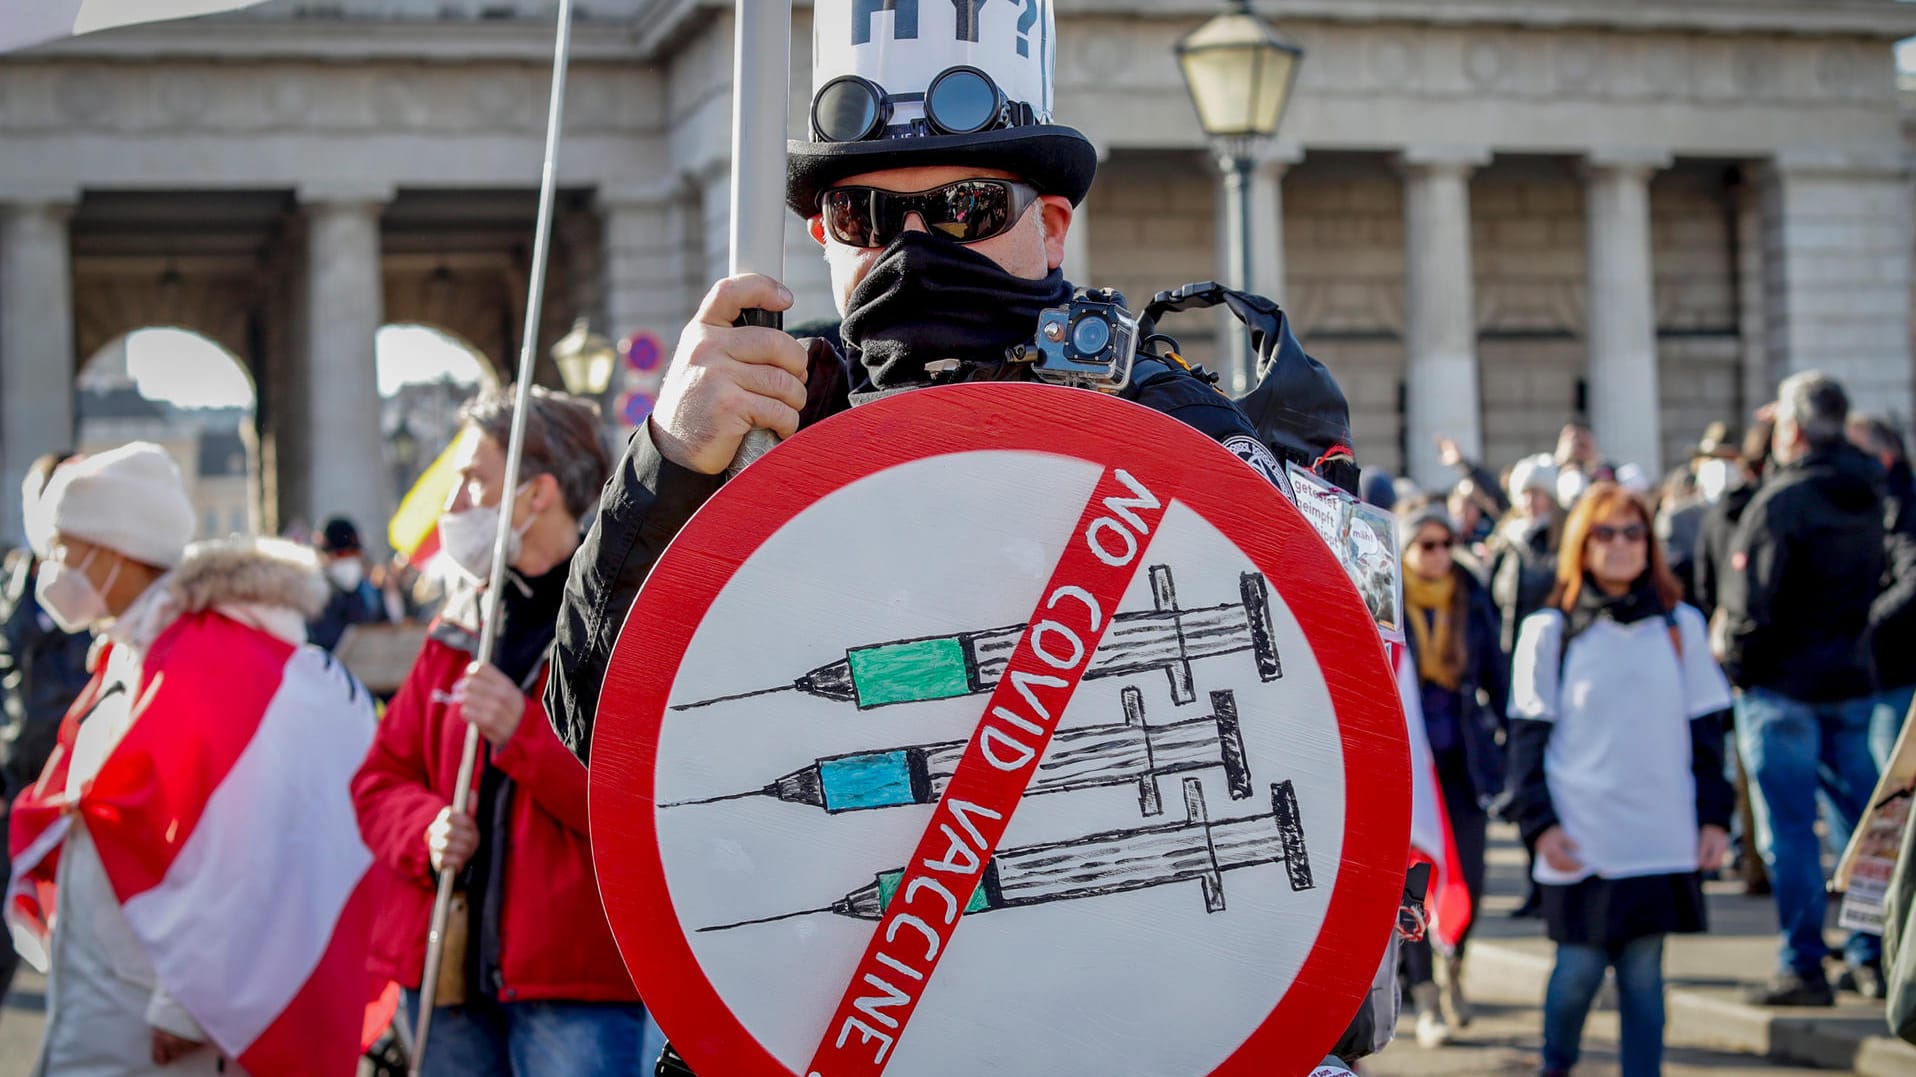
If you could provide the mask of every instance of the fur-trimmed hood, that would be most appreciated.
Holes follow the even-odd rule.
[[[277,635],[286,636],[323,611],[329,596],[329,586],[320,569],[317,555],[309,548],[283,540],[234,537],[188,545],[180,564],[161,578],[117,622],[111,634],[143,651],[179,617],[214,609]]]
[[[198,612],[220,605],[278,606],[295,610],[305,619],[315,618],[324,608],[330,594],[315,553],[307,547],[277,539],[232,538],[189,545],[180,564],[164,580],[179,604],[181,614]]]

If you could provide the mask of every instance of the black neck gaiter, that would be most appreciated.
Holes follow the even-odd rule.
[[[906,232],[889,245],[851,295],[841,330],[849,359],[863,367],[874,388],[886,390],[930,383],[926,363],[949,358],[982,365],[1003,364],[1006,347],[1034,339],[1039,311],[1068,302],[1073,291],[1058,269],[1035,281],[1013,276],[991,259],[947,238],[921,232]]]

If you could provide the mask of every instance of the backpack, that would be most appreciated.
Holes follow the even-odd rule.
[[[1176,347],[1176,341],[1157,331],[1156,322],[1167,314],[1224,306],[1244,327],[1257,360],[1257,381],[1249,392],[1234,401],[1254,426],[1263,442],[1280,460],[1308,468],[1355,496],[1358,492],[1359,469],[1355,461],[1347,397],[1327,368],[1307,353],[1294,334],[1280,305],[1268,298],[1232,289],[1211,280],[1157,293],[1139,315],[1139,341],[1148,343],[1154,335]]]

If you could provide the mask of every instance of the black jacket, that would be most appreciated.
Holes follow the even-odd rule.
[[[1505,756],[1498,739],[1508,704],[1507,662],[1500,648],[1498,616],[1486,589],[1471,572],[1460,565],[1453,569],[1466,593],[1465,662],[1464,676],[1455,692],[1419,679],[1426,725],[1447,719],[1456,721],[1459,744],[1442,748],[1436,735],[1430,737],[1433,752],[1461,751],[1479,802],[1486,805],[1505,788]],[[1418,659],[1417,634],[1406,632],[1413,667]],[[1419,614],[1406,606],[1406,617]]]
[[[1533,528],[1521,540],[1510,533],[1511,524],[1499,528],[1492,540],[1489,571],[1490,596],[1500,615],[1499,644],[1506,659],[1514,652],[1520,625],[1524,619],[1544,606],[1555,586],[1557,554],[1553,544],[1556,532],[1555,524]]]
[[[1879,689],[1901,688],[1916,683],[1916,478],[1907,462],[1899,462],[1886,474],[1884,506],[1885,544],[1885,571],[1882,588],[1871,607],[1870,620],[1873,652]]]
[[[680,528],[722,485],[724,477],[695,473],[663,459],[644,426],[635,432],[605,488],[597,516],[571,563],[544,703],[558,736],[579,759],[588,762],[592,727],[611,650],[641,584]],[[1222,442],[1241,437],[1258,439],[1258,431],[1228,398],[1187,370],[1160,360],[1140,358],[1124,397],[1158,410]],[[826,341],[812,340],[807,404],[799,425],[806,426],[851,407],[850,370]]]
[[[1819,450],[1772,474],[1746,508],[1734,538],[1731,568],[1721,587],[1721,608],[1727,619],[1724,670],[1739,688],[1762,687],[1805,702],[1826,702],[1868,696],[1874,687],[1868,643],[1871,612],[1884,574],[1884,535],[1880,467],[1862,452],[1845,442]]]
[[[90,680],[85,664],[92,639],[88,632],[69,634],[61,631],[42,611],[34,595],[35,560],[22,556],[0,579],[0,791],[8,800],[37,779],[56,743],[59,725],[69,705]]]
[[[1708,622],[1720,604],[1723,582],[1730,570],[1735,532],[1744,512],[1757,493],[1758,487],[1754,482],[1726,492],[1707,512],[1700,527],[1693,563],[1695,595],[1695,604]]]
[[[378,592],[369,581],[362,580],[350,591],[341,589],[329,581],[329,598],[327,604],[318,617],[308,625],[308,640],[329,652],[336,648],[348,627],[359,624],[384,623],[387,619],[385,607]]]

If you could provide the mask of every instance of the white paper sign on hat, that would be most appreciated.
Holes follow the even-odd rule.
[[[1056,45],[1052,0],[817,0],[814,10],[814,95],[834,78],[851,75],[870,80],[892,97],[892,126],[910,123],[924,117],[923,97],[935,76],[953,67],[968,66],[985,71],[1010,101],[1028,104],[1040,122],[1049,123],[1053,105],[1053,72]]]
[[[959,165],[1011,173],[1049,194],[1081,202],[1098,168],[1096,148],[1082,133],[1053,121],[1056,39],[1053,0],[816,0],[814,7],[814,84],[808,138],[788,142],[787,206],[803,217],[818,213],[820,192],[844,177],[892,168]]]

